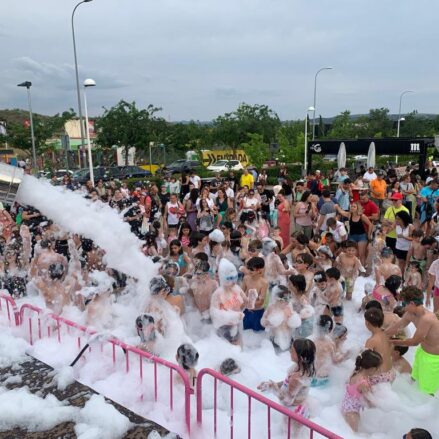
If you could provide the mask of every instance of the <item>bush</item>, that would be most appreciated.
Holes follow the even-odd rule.
[[[127,183],[129,190],[133,190],[135,186],[135,183],[140,182],[144,184],[147,184],[147,182],[151,183],[155,183],[159,188],[162,182],[162,178],[159,176],[150,176],[152,177],[142,178],[132,178],[124,180],[122,181],[126,183]]]

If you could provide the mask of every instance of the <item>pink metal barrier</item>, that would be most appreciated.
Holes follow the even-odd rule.
[[[20,319],[18,309],[16,304],[13,298],[7,293],[0,293],[0,313],[3,313],[6,309],[6,312],[9,323],[14,322],[16,326],[20,326]]]
[[[213,418],[214,416],[213,428],[214,437],[217,438],[217,432],[218,422],[217,413],[218,409],[217,404],[218,381],[224,383],[230,387],[230,439],[233,439],[235,434],[234,425],[234,393],[237,391],[246,396],[248,401],[247,430],[247,435],[248,439],[252,437],[251,423],[252,415],[252,400],[255,400],[267,407],[267,429],[265,438],[271,439],[272,411],[278,412],[287,418],[287,439],[291,438],[292,428],[292,423],[295,422],[308,429],[311,439],[314,437],[315,432],[326,438],[333,439],[342,439],[341,437],[306,419],[285,407],[261,395],[241,384],[211,369],[205,368],[198,372],[196,393],[197,401],[197,422],[200,426],[203,421],[203,409],[202,405],[203,387],[203,379],[206,375],[211,376],[214,380],[214,407]],[[258,438],[263,433],[258,430]]]

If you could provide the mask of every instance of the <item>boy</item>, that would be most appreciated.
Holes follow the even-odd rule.
[[[406,346],[394,346],[394,349],[392,353],[392,358],[393,366],[398,373],[403,374],[411,374],[412,370],[412,368],[410,364],[403,356],[407,352],[409,348]]]
[[[334,319],[335,323],[343,323],[343,311],[342,298],[343,290],[342,286],[340,282],[340,272],[337,268],[333,267],[326,271],[327,282],[327,286],[325,295],[327,299],[329,307]]]
[[[357,252],[356,243],[350,240],[346,242],[345,250],[337,257],[335,262],[337,267],[340,271],[344,279],[345,283],[346,296],[346,300],[352,300],[352,296],[355,282],[360,272],[364,273],[365,270],[360,261],[356,256]]]
[[[311,303],[314,307],[317,315],[329,314],[329,306],[327,298],[325,294],[327,286],[327,279],[325,271],[319,271],[314,274],[314,284],[310,292],[310,297]]]
[[[381,253],[381,259],[377,265],[375,271],[376,285],[384,285],[385,281],[392,275],[396,275],[402,277],[402,273],[400,267],[396,264],[393,263],[394,259],[394,255],[392,249],[389,247],[384,247]]]
[[[371,332],[372,336],[366,341],[365,348],[373,350],[377,352],[381,355],[383,360],[379,370],[379,373],[370,377],[370,383],[375,384],[387,382],[392,382],[395,378],[395,372],[392,366],[392,352],[393,348],[390,342],[388,335],[383,331],[384,315],[382,310],[375,308],[367,309],[364,315],[366,328]]]
[[[408,251],[406,262],[407,260],[407,267],[410,262],[418,262],[423,275],[425,281],[425,271],[427,259],[427,247],[423,246],[421,242],[424,235],[423,231],[419,229],[415,229],[412,233],[412,239],[410,247]]]
[[[255,296],[255,300],[253,308],[244,310],[244,321],[243,319],[244,330],[248,329],[252,329],[255,331],[263,331],[264,329],[260,322],[264,311],[264,304],[268,288],[268,283],[264,276],[265,263],[263,258],[259,257],[251,257],[246,264],[248,270],[243,279],[242,288],[244,292],[249,298],[253,294]]]
[[[306,281],[306,291],[308,296],[313,284],[314,274],[310,269],[311,266],[314,262],[313,257],[308,253],[301,253],[297,255],[294,267],[299,275],[300,274],[304,276]]]

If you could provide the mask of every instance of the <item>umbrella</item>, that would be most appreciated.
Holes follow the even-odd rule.
[[[337,157],[337,161],[338,169],[343,168],[346,166],[346,148],[344,143],[343,141],[340,145],[340,146]]]
[[[375,167],[376,161],[376,152],[375,143],[373,142],[371,142],[369,147],[367,161],[367,167]]]

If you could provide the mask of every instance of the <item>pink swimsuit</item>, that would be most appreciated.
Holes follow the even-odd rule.
[[[358,413],[363,409],[366,403],[361,393],[359,392],[358,387],[362,384],[366,384],[369,382],[365,377],[354,384],[347,384],[345,393],[341,408],[343,413],[347,413],[351,412]]]
[[[389,302],[387,298],[387,297],[391,296],[389,294],[385,295],[382,295],[376,290],[381,286],[377,285],[372,292],[372,297],[378,301],[382,302],[387,303]]]

